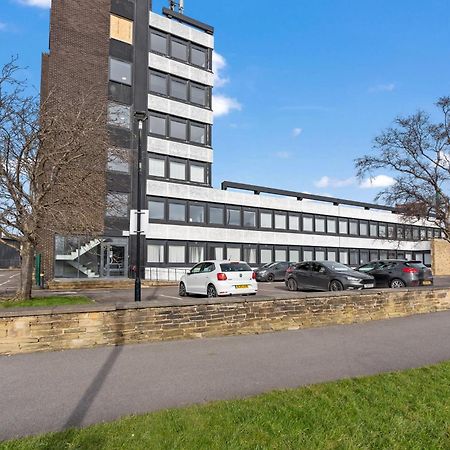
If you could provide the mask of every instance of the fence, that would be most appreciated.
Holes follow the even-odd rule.
[[[150,268],[145,268],[145,279],[153,281],[171,281],[176,282],[180,281],[181,277],[187,273],[191,269],[187,268],[165,268],[154,267]]]

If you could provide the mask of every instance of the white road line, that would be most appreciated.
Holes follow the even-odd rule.
[[[157,296],[162,297],[169,298],[179,300],[183,299],[180,297],[169,296],[161,294]]]
[[[15,274],[9,277],[9,279],[11,279],[19,275],[20,275],[20,273],[16,273],[18,274]]]

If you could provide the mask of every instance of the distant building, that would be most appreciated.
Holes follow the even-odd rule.
[[[110,159],[105,170],[108,203],[101,235],[81,237],[63,233],[48,237],[44,246],[44,267],[47,277],[132,277],[130,269],[136,262],[134,230],[137,188],[141,189],[144,199],[142,258],[146,278],[173,278],[202,259],[244,259],[253,266],[272,261],[335,260],[354,266],[378,258],[415,258],[430,264],[430,240],[440,234],[430,223],[405,224],[394,209],[377,205],[229,182],[223,182],[221,190],[212,188],[212,168],[213,160],[212,137],[213,115],[211,106],[213,85],[212,56],[214,45],[214,28],[184,14],[174,6],[163,9],[162,16],[153,12],[149,0],[109,0],[73,1],[53,0],[51,14],[50,53],[43,56],[42,91],[47,92],[57,85],[75,93],[96,85],[108,108],[108,127],[112,145],[136,154],[138,129],[134,111],[146,111],[149,117],[144,126],[144,178],[140,186],[136,187],[136,165]]]

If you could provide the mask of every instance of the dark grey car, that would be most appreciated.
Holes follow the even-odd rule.
[[[432,271],[420,261],[412,261],[400,259],[392,259],[388,260],[380,260],[372,261],[357,268],[359,272],[370,274],[374,277],[377,287],[387,287],[396,288],[420,286],[428,286],[433,285],[433,278]]]
[[[373,288],[375,284],[374,279],[372,276],[354,270],[338,262],[326,261],[312,261],[308,262],[299,263],[289,268],[286,274],[285,283],[289,290],[293,291],[302,290],[321,290],[338,291],[350,289],[356,289]]]
[[[269,282],[274,281],[281,281],[285,279],[286,270],[294,263],[288,262],[275,262],[271,263],[268,263],[253,271],[256,273],[256,281],[267,281]]]

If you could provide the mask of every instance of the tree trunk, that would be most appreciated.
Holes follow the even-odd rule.
[[[33,245],[29,242],[24,241],[22,244],[20,253],[21,257],[21,272],[20,287],[17,293],[17,297],[21,299],[31,299],[32,289],[32,276],[34,265],[34,249]]]

